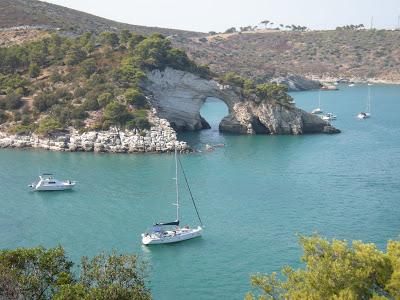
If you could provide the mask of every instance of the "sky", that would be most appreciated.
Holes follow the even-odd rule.
[[[79,10],[110,19],[131,24],[181,29],[205,32],[212,31],[223,31],[228,28],[252,25],[256,25],[263,20],[269,20],[277,24],[292,24],[306,26],[313,29],[330,29],[349,24],[363,24],[369,27],[373,17],[374,28],[393,28],[397,27],[400,10],[400,0],[45,0],[48,2]]]

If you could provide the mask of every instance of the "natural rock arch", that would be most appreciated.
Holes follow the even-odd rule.
[[[315,116],[293,106],[282,105],[275,102],[264,101],[260,103],[242,97],[240,90],[222,85],[213,80],[207,80],[194,74],[178,70],[168,68],[163,71],[155,70],[147,73],[147,80],[144,87],[151,96],[149,101],[156,110],[159,117],[167,119],[177,131],[185,130],[194,131],[209,127],[208,123],[201,117],[200,110],[207,98],[212,97],[220,99],[227,105],[229,114],[221,122],[219,127],[221,131],[245,134],[255,134],[259,133],[270,134],[295,134],[325,132],[329,133],[338,132],[326,122]]]

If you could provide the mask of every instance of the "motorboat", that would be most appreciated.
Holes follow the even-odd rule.
[[[356,86],[355,85],[354,83],[351,83],[347,86],[352,87]]]
[[[70,190],[76,185],[76,181],[69,181],[71,180],[62,181],[58,180],[53,177],[53,174],[43,174],[39,176],[39,181],[31,184],[29,185],[33,190],[38,191],[55,191]]]
[[[201,219],[196,205],[185,173],[183,169],[182,164],[180,160],[177,155],[177,151],[175,149],[175,175],[176,201],[174,204],[176,207],[176,220],[171,222],[161,223],[157,223],[153,225],[151,229],[141,235],[142,239],[142,244],[146,245],[174,243],[195,238],[201,236],[203,231],[203,227]],[[184,177],[185,181],[187,187],[195,210],[200,223],[200,225],[192,228],[188,225],[180,227],[179,213],[180,203],[179,194],[178,175],[178,161]]]
[[[322,114],[321,119],[328,121],[335,120],[337,119],[337,116],[331,113],[327,113],[323,115]]]

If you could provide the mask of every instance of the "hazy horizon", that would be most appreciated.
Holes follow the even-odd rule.
[[[293,0],[284,0],[280,1],[264,0],[233,1],[221,0],[217,2],[210,0],[205,0],[201,2],[177,0],[149,0],[145,1],[117,0],[112,2],[103,0],[89,0],[85,1],[77,0],[46,0],[46,2],[60,5],[117,21],[137,25],[152,26],[205,32],[212,31],[223,31],[230,27],[236,27],[252,25],[256,25],[263,20],[269,20],[277,24],[291,25],[292,24],[306,26],[312,29],[333,29],[339,26],[351,24],[363,24],[370,28],[371,18],[373,18],[375,28],[381,28],[392,29],[398,26],[398,17],[400,13],[400,6],[397,0],[382,0],[378,2],[374,0],[336,0],[334,6],[331,1],[311,0],[305,0],[301,2]]]

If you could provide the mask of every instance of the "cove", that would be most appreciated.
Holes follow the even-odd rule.
[[[335,124],[343,132],[337,135],[324,135],[280,136],[260,135],[250,136],[221,134],[216,126],[228,111],[222,102],[215,100],[207,101],[201,110],[201,114],[211,125],[211,129],[186,134],[188,142],[197,149],[203,149],[204,144],[224,143],[225,147],[213,151],[181,155],[181,158],[205,226],[204,236],[200,239],[179,244],[156,247],[143,247],[140,243],[140,234],[155,221],[168,218],[174,213],[173,156],[166,154],[115,154],[69,153],[4,149],[0,151],[0,248],[7,248],[35,246],[39,244],[48,247],[63,244],[70,258],[77,262],[82,255],[92,255],[113,249],[126,253],[137,253],[149,263],[149,279],[154,299],[242,299],[250,288],[249,275],[254,273],[279,271],[283,265],[299,266],[300,249],[297,244],[297,234],[310,234],[316,231],[329,238],[352,239],[374,242],[383,247],[388,239],[399,238],[400,184],[400,130],[398,122],[400,86],[373,85],[372,118],[361,122],[354,117],[364,107],[367,94],[366,86],[357,85],[353,88],[341,86],[339,91],[322,93],[322,108],[339,116]],[[72,178],[78,181],[77,190],[67,193],[30,193],[26,187],[39,173],[52,171],[61,178]],[[316,107],[318,91],[291,93],[299,107],[309,111]],[[194,222],[196,218],[187,193],[182,189],[182,224]]]

